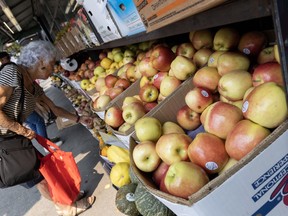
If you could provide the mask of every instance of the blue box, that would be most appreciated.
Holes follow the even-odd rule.
[[[146,32],[146,29],[134,3],[132,0],[108,0],[107,3],[107,7],[114,20],[117,25],[120,32],[123,37],[126,36],[130,36],[138,33],[145,32]]]

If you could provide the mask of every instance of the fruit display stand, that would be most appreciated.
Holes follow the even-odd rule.
[[[190,196],[188,200],[174,196],[159,190],[152,178],[152,173],[146,173],[141,171],[137,168],[133,159],[132,153],[138,141],[135,131],[130,138],[130,155],[132,168],[136,176],[148,190],[158,199],[171,209],[176,215],[189,215],[193,214],[198,215],[235,215],[235,208],[237,208],[240,216],[244,212],[249,212],[249,216],[258,214],[265,215],[274,207],[272,203],[276,201],[275,205],[280,204],[273,214],[277,215],[283,215],[286,210],[286,206],[280,201],[283,198],[281,194],[278,201],[274,196],[270,201],[270,197],[273,191],[266,193],[272,186],[279,184],[281,188],[281,178],[284,183],[286,173],[287,153],[287,145],[285,144],[288,134],[287,130],[288,126],[288,120],[286,120],[265,139],[252,151],[231,168],[212,180],[196,193]],[[162,107],[147,115],[158,119],[162,124],[167,121],[177,122],[176,115],[179,109],[185,105],[184,97],[193,87],[192,82],[184,86],[178,91],[174,92],[170,99],[162,102]],[[268,181],[269,176],[274,174],[274,178]],[[274,169],[281,170],[278,174]],[[237,202],[241,199],[241,205]],[[280,190],[277,187],[275,191]],[[227,205],[228,199],[230,204]],[[253,175],[250,171],[253,170]]]
[[[137,176],[150,192],[178,215],[244,215],[248,214],[253,215],[266,215],[271,211],[271,215],[285,215],[287,208],[287,204],[285,194],[280,192],[285,190],[285,182],[287,179],[287,148],[286,141],[288,136],[287,131],[287,120],[276,129],[250,153],[242,159],[231,169],[225,172],[212,180],[199,191],[187,200],[173,196],[158,190],[149,178],[150,176],[138,171],[132,160],[132,164]],[[149,33],[120,39],[103,44],[99,47],[87,50],[97,50],[135,43],[150,40],[162,38],[177,34],[181,34],[200,29],[214,28],[225,25],[238,26],[243,30],[253,30],[257,24],[257,29],[266,28],[274,28],[275,32],[276,40],[279,46],[280,56],[285,90],[287,97],[288,75],[288,69],[287,58],[288,54],[287,45],[287,26],[285,22],[287,15],[285,11],[288,3],[284,1],[268,0],[247,1],[235,0],[229,1],[219,6],[184,19]],[[173,114],[173,106],[178,103],[169,104],[169,100],[167,100],[160,109],[150,113],[150,115],[159,117],[160,121],[171,120],[175,121],[176,107]],[[133,133],[130,144],[130,152],[132,152],[136,144],[136,137]],[[179,107],[183,101],[184,94],[171,98],[171,101],[179,98]]]

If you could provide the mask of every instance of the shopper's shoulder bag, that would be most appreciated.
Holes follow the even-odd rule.
[[[31,140],[23,136],[19,135],[5,136],[0,136],[0,188],[10,187],[18,184],[26,182],[33,179],[37,173],[39,165],[39,161],[36,150],[32,144]],[[21,119],[24,101],[24,93],[23,76],[21,82],[21,94],[20,98],[21,110],[17,118],[17,122],[22,122]]]
[[[49,154],[41,158],[41,162],[39,170],[47,182],[50,194],[53,201],[61,204],[70,205],[75,202],[77,198],[80,191],[81,177],[77,165],[73,156],[72,152],[67,152],[63,151],[56,145],[47,139],[36,134],[36,139],[40,145],[42,145],[45,149],[49,151]]]

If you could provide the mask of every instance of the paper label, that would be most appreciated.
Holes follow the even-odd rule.
[[[209,170],[214,170],[218,169],[218,167],[217,163],[213,162],[207,162],[205,165],[205,167]]]
[[[242,112],[244,113],[248,110],[249,104],[249,102],[247,101],[245,101],[242,106]]]

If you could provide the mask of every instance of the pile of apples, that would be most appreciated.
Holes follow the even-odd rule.
[[[181,84],[195,73],[197,68],[195,64],[187,57],[180,55],[181,47],[174,53],[171,48],[164,44],[154,44],[146,53],[142,53],[137,56],[137,64],[127,64],[118,71],[119,75],[129,79],[129,80],[140,79],[139,84],[139,94],[128,96],[124,99],[122,107],[114,106],[110,107],[106,112],[105,117],[105,121],[107,124],[120,132],[125,132],[140,118],[155,107],[162,101],[176,90]]]
[[[236,29],[225,27],[218,29],[214,36],[210,30],[202,30],[190,33],[190,40],[195,52],[192,58],[199,69],[195,74],[191,82],[192,89],[183,98],[186,106],[180,107],[176,115],[178,124],[171,122],[162,124],[155,117],[144,117],[136,121],[135,126],[136,137],[139,141],[132,150],[133,161],[139,170],[151,173],[154,181],[160,190],[179,197],[187,199],[193,194],[199,190],[212,178],[230,168],[238,161],[246,156],[277,127],[287,119],[287,104],[277,46],[267,46],[267,38],[263,32],[255,31],[245,33],[241,36]],[[197,63],[195,59],[196,53],[201,50],[205,53],[211,53]],[[196,130],[197,134],[192,136],[187,135]]]

